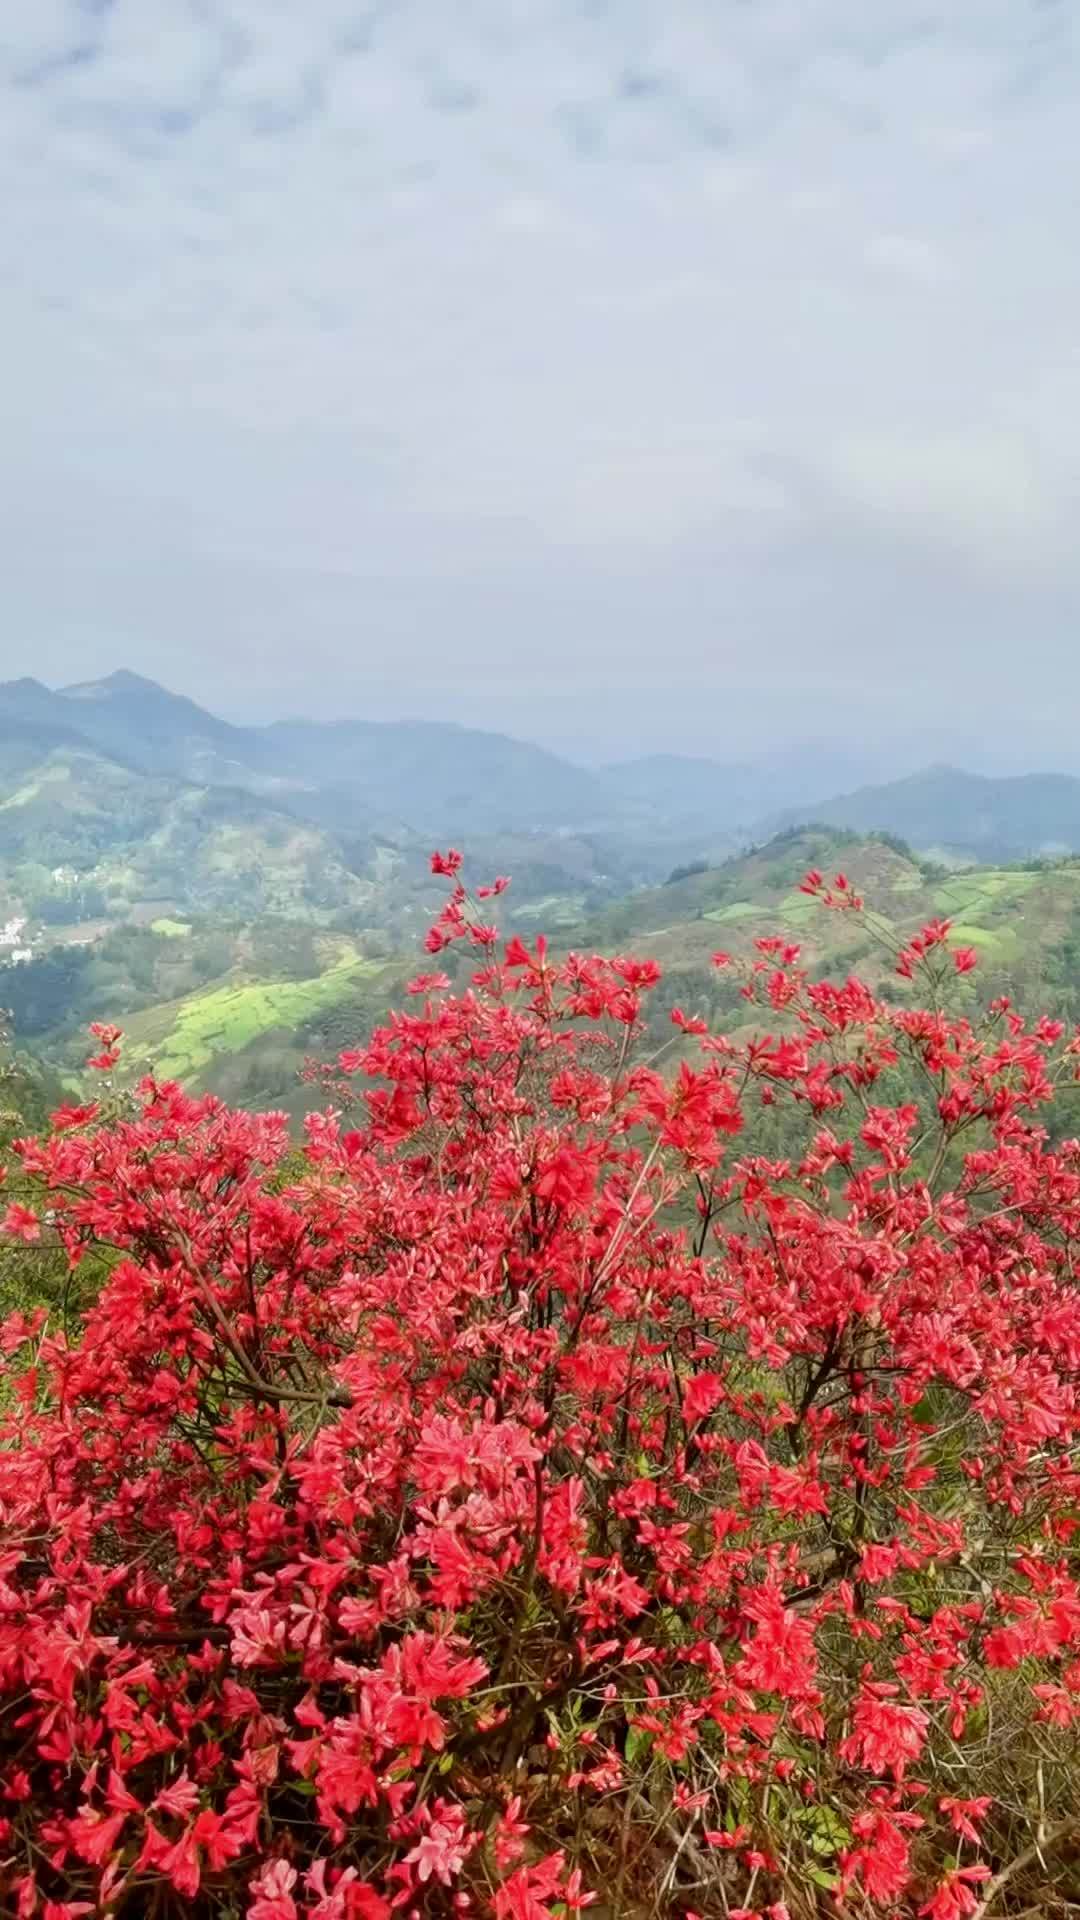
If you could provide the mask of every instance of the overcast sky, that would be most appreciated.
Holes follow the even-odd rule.
[[[655,746],[721,754],[816,738],[859,738],[911,762],[952,753],[982,764],[1080,766],[1080,5],[1057,0],[23,0],[0,8],[0,447],[0,666],[55,682],[131,665],[233,716],[426,714],[504,727],[595,758]]]

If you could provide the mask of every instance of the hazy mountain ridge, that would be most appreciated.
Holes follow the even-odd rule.
[[[889,831],[922,848],[936,847],[979,860],[1021,859],[1080,850],[1080,778],[1052,772],[993,777],[943,765],[928,768],[905,778],[817,801],[807,808],[789,807],[763,823],[772,832],[810,820],[858,832]]]
[[[768,810],[811,798],[821,767],[816,759],[789,755],[743,765],[676,754],[651,755],[593,769],[525,740],[448,722],[290,719],[259,726],[237,726],[125,669],[100,680],[52,690],[31,678],[0,684],[0,725],[20,723],[53,732],[59,745],[77,736],[95,751],[151,775],[253,791],[337,829],[384,825],[429,836],[556,829],[584,832],[634,827],[715,834],[747,829]]]
[[[282,916],[355,932],[380,929],[407,944],[438,907],[426,861],[431,846],[459,839],[467,845],[474,879],[512,869],[517,881],[511,914],[534,906],[553,927],[664,872],[676,843],[662,822],[628,831],[597,775],[527,743],[438,723],[286,722],[263,728],[235,727],[134,674],[53,690],[30,678],[0,685],[0,926],[18,920],[20,955],[30,943],[36,954],[57,940],[99,937],[91,930],[168,915]],[[722,835],[709,851],[727,850]]]
[[[289,719],[260,727],[238,727],[134,674],[122,670],[102,681],[53,690],[32,679],[0,684],[0,723],[22,723],[53,732],[59,745],[77,736],[95,751],[152,775],[256,791],[302,812],[310,807],[322,824],[350,829],[384,822],[428,833],[599,825],[609,822],[613,807],[599,776],[542,748],[501,735],[439,722],[378,722],[350,719],[325,723]]]
[[[804,753],[727,763],[664,752],[593,769],[509,736],[431,721],[287,720],[264,726],[238,726],[136,674],[124,672],[55,690],[29,678],[0,684],[0,896],[0,906],[57,922],[127,918],[149,902],[173,903],[186,912],[275,913],[351,928],[379,927],[407,940],[428,906],[425,854],[433,844],[463,843],[474,879],[509,870],[517,881],[508,914],[564,925],[676,870],[716,864],[808,819],[861,833],[891,831],[915,847],[957,860],[1007,861],[1080,849],[1080,779],[1044,773],[996,778],[941,766],[815,799],[829,773],[853,772],[861,765]]]

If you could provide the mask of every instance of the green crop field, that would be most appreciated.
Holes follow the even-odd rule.
[[[579,923],[584,905],[584,896],[567,894],[556,895],[552,894],[527,903],[517,908],[516,917],[518,921],[530,923],[535,921],[548,928],[562,927]]]
[[[1013,929],[1008,927],[988,928],[975,923],[960,923],[952,924],[949,937],[950,945],[975,947],[982,955],[1000,960],[1006,959],[1017,947],[1017,937]]]
[[[174,1002],[159,1005],[131,1018],[125,1038],[125,1065],[142,1073],[151,1068],[158,1077],[192,1083],[222,1054],[238,1053],[262,1035],[276,1028],[296,1028],[338,1003],[354,989],[359,981],[383,971],[382,963],[363,958],[350,948],[327,970],[314,978],[296,981],[262,982],[224,981]]]
[[[800,929],[820,921],[822,908],[816,900],[795,889],[785,895],[779,904],[779,914],[786,924]]]
[[[960,914],[978,913],[989,907],[999,908],[1017,905],[1042,877],[1036,871],[979,869],[957,874],[939,886],[934,894],[934,905],[940,912],[954,917]]]
[[[708,911],[704,917],[710,920],[723,923],[734,922],[744,918],[760,917],[762,910],[761,905],[748,901],[735,901],[726,906]]]

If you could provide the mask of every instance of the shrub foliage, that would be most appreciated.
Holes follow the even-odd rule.
[[[457,1913],[520,1920],[558,1915],[971,1916],[1069,1912],[1080,1696],[1080,1591],[1077,1586],[1080,1144],[1052,1144],[1043,1116],[1075,1081],[1079,1042],[998,1002],[979,1022],[948,1011],[948,981],[972,963],[933,925],[896,962],[924,1003],[881,1004],[857,981],[814,983],[793,947],[764,941],[744,986],[748,1038],[715,1034],[675,1008],[676,1063],[635,1057],[643,1001],[659,974],[648,960],[551,957],[480,924],[446,855],[452,890],[428,948],[472,943],[477,971],[462,995],[435,973],[340,1074],[367,1087],[362,1125],[333,1109],[312,1119],[298,1158],[283,1123],[147,1081],[136,1099],[65,1108],[11,1160],[8,1243],[62,1247],[74,1268],[94,1259],[107,1275],[71,1337],[37,1311],[7,1321],[0,1457],[0,1890],[17,1916],[249,1915],[252,1920],[369,1920]],[[803,1117],[800,1151],[781,1163],[745,1151],[744,1121],[780,1101]],[[834,911],[859,911],[848,887],[805,881]],[[119,1036],[105,1029],[96,1063],[108,1075]]]

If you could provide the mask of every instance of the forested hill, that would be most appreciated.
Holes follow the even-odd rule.
[[[746,1021],[741,964],[755,957],[754,939],[772,934],[798,943],[812,972],[837,977],[855,971],[888,998],[906,991],[894,973],[895,949],[931,917],[950,918],[952,944],[972,947],[980,963],[955,989],[972,1012],[1002,991],[1023,1003],[1080,1019],[1080,861],[948,872],[918,858],[899,841],[821,829],[787,833],[752,853],[628,897],[609,909],[553,930],[562,948],[655,956],[664,970],[661,984],[649,998],[650,1044],[673,1050],[672,1007],[704,1014],[716,1025],[735,1030]],[[319,1097],[296,1078],[307,1056],[330,1059],[363,1036],[400,996],[405,979],[421,964],[420,927],[400,941],[275,919],[252,923],[193,916],[116,929],[95,943],[57,947],[39,962],[7,971],[5,982],[23,1044],[78,1083],[88,1020],[102,1016],[126,1027],[126,1070],[156,1072],[255,1106],[286,1105],[296,1113]],[[836,914],[799,890],[811,867],[844,872],[867,903],[862,915]],[[545,923],[543,907],[516,921],[525,938]],[[471,957],[449,953],[450,973],[465,982]],[[736,966],[718,971],[711,959],[718,949],[731,953]]]
[[[1080,850],[1080,778],[1054,773],[1036,773],[992,779],[948,766],[938,766],[886,784],[864,786],[852,792],[773,814],[765,824],[776,830],[810,819],[857,832],[887,831],[902,837],[915,847],[982,861],[1007,861]]]
[[[894,949],[933,917],[950,919],[952,944],[972,947],[979,959],[970,990],[982,1000],[1005,991],[1030,1005],[1049,1003],[1062,1013],[1080,1018],[1080,859],[950,871],[918,856],[898,838],[818,827],[788,830],[757,850],[630,897],[595,918],[581,933],[582,947],[648,953],[664,966],[664,981],[652,1001],[654,1019],[676,1003],[688,1008],[703,994],[715,1014],[721,1000],[730,1016],[739,1013],[733,975],[716,974],[710,955],[723,949],[739,960],[753,957],[755,938],[777,935],[800,945],[805,963],[821,975],[854,971],[887,994],[901,991],[894,972]],[[841,870],[865,902],[865,914],[833,913],[799,889],[806,872],[815,867],[830,876]]]

